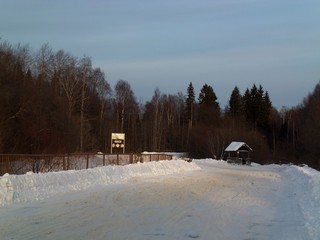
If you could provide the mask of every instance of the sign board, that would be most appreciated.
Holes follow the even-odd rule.
[[[122,153],[125,153],[125,134],[123,133],[112,133],[111,136],[111,152],[112,154],[114,150],[117,150],[118,153],[120,149],[121,151],[122,149]]]

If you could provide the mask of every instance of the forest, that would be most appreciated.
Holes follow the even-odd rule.
[[[13,45],[5,41],[0,41],[0,153],[52,153],[95,152],[99,151],[110,153],[111,133],[126,133],[126,152],[157,151],[179,151],[188,153],[191,158],[220,158],[224,150],[231,141],[243,141],[253,148],[253,161],[263,164],[270,163],[304,163],[319,170],[320,163],[320,82],[304,99],[302,103],[295,107],[278,110],[273,107],[268,92],[263,86],[254,84],[241,93],[236,85],[230,95],[228,105],[224,107],[220,106],[213,87],[209,84],[204,84],[199,93],[195,93],[192,82],[182,88],[181,92],[174,94],[165,94],[156,88],[150,101],[138,102],[127,80],[118,80],[115,86],[110,86],[104,72],[99,68],[94,68],[90,57],[77,57],[63,50],[55,51],[48,44],[44,44],[38,51],[32,51],[28,45]]]

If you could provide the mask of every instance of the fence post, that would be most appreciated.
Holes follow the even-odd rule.
[[[5,163],[6,167],[6,172],[10,174],[12,174],[12,172],[10,170],[10,165],[9,156],[7,156],[6,159],[6,165]]]
[[[90,168],[89,167],[89,154],[87,154],[86,157],[86,169]]]
[[[117,165],[119,165],[119,154],[117,154]]]
[[[69,160],[70,155],[68,152],[67,157],[67,170],[69,170],[70,166],[70,158]]]
[[[0,155],[0,176],[4,175],[3,174],[4,168],[4,161],[3,156]]]
[[[105,166],[105,154],[103,152],[103,166]]]
[[[66,168],[66,162],[65,155],[63,155],[63,169],[65,172]]]
[[[133,162],[133,154],[131,152],[129,159],[129,163],[132,164]]]
[[[33,167],[35,167],[35,171],[33,172],[38,173],[39,173],[40,169],[40,158],[37,156],[34,157],[34,162],[35,166]]]

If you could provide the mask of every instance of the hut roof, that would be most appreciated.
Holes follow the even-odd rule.
[[[252,148],[249,147],[246,143],[242,142],[231,142],[229,146],[224,150],[227,152],[231,152],[241,150],[253,151]]]

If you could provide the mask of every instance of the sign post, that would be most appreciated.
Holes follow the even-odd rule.
[[[118,152],[122,150],[123,155],[125,152],[125,134],[123,133],[112,133],[111,136],[111,155],[115,149]]]

